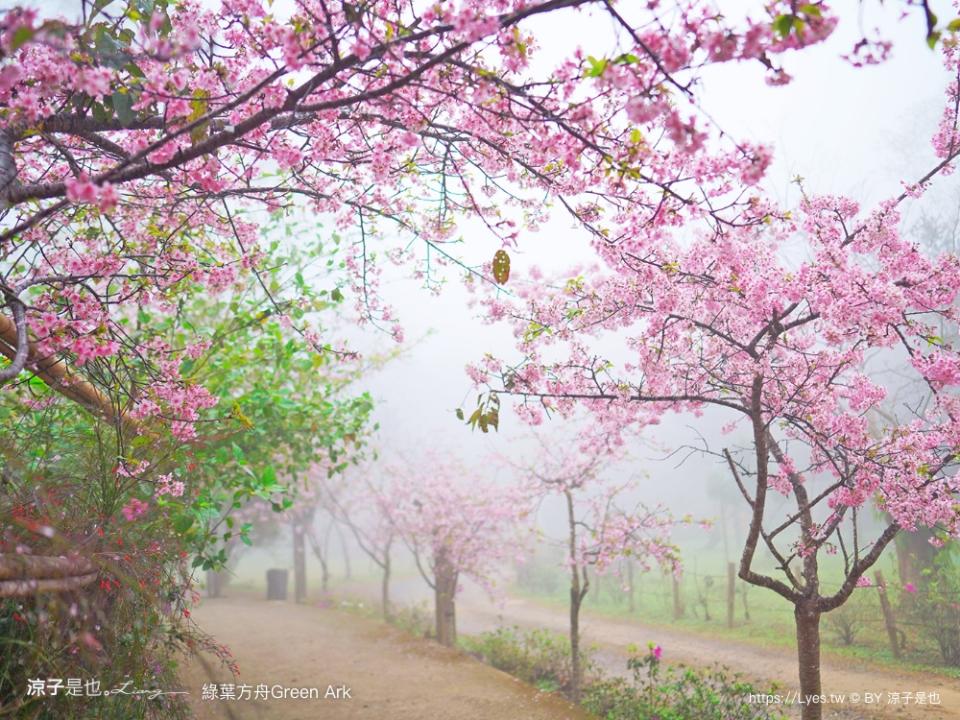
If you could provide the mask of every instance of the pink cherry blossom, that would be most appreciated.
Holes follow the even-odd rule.
[[[133,521],[145,514],[148,509],[148,504],[145,502],[132,497],[122,509],[122,513],[127,521]]]

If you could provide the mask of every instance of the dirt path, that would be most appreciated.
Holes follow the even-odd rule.
[[[231,648],[242,672],[239,680],[220,670],[211,678],[207,668],[195,660],[181,674],[199,720],[326,720],[590,720],[588,715],[554,695],[541,693],[503,673],[429,641],[411,638],[377,621],[341,611],[245,596],[203,601],[193,614],[200,627]],[[256,699],[257,685],[318,689],[319,699]],[[203,684],[218,683],[218,694],[223,694],[223,683],[233,684],[232,695],[250,695],[249,699],[203,699]],[[339,690],[340,698],[334,697],[341,686],[349,689],[349,699]],[[334,696],[323,699],[330,689]]]
[[[712,638],[669,628],[645,626],[637,622],[607,618],[585,611],[581,623],[583,636],[587,643],[597,645],[600,663],[611,672],[622,672],[627,654],[627,646],[632,643],[644,648],[649,641],[661,644],[668,661],[703,667],[719,661],[749,678],[779,685],[782,696],[797,689],[796,660],[792,651],[781,647],[766,647],[731,640]],[[837,695],[832,703],[827,704],[825,716],[829,718],[897,718],[903,720],[960,720],[960,681],[919,673],[881,669],[848,659],[828,657],[822,663],[823,693]],[[458,603],[458,616],[461,632],[475,633],[504,624],[525,627],[543,627],[562,632],[566,632],[567,616],[563,609],[546,606],[529,600],[510,598],[500,609],[469,595]],[[904,692],[940,693],[940,705],[919,704],[913,699],[904,704]],[[868,693],[882,693],[879,704],[864,704]],[[899,703],[892,703],[890,693],[901,693]],[[861,697],[857,703],[852,700],[855,693]]]

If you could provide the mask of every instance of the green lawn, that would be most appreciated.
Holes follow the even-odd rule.
[[[590,591],[584,605],[586,611],[617,618],[634,618],[649,625],[679,628],[699,634],[769,646],[795,647],[793,613],[790,603],[766,588],[746,586],[739,578],[735,582],[734,627],[727,626],[727,586],[726,565],[723,560],[698,554],[696,568],[687,568],[680,582],[684,611],[682,618],[674,619],[672,578],[657,571],[635,575],[634,607],[631,613],[624,581],[613,575],[592,578]],[[897,604],[898,591],[890,561],[880,563],[890,588],[889,595],[906,643],[901,660],[893,656],[875,587],[857,588],[847,606],[824,617],[822,628],[823,651],[831,655],[949,677],[960,677],[960,669],[939,664],[940,656],[932,632],[902,617]],[[516,584],[513,593],[565,608],[568,600],[566,578],[559,570],[555,575],[544,569],[538,576],[538,582]],[[823,566],[824,586],[839,585],[840,568],[827,561]],[[848,618],[853,629],[853,643],[843,644],[836,623]],[[745,615],[743,596],[745,588],[749,620]]]

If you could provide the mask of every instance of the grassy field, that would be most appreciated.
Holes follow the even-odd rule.
[[[675,617],[673,594],[673,578],[658,571],[635,573],[632,612],[626,580],[614,575],[594,577],[584,606],[587,611],[618,618],[634,617],[648,624],[668,626],[722,638],[731,638],[758,644],[795,647],[793,612],[791,604],[768,589],[749,586],[736,578],[735,583],[733,627],[728,626],[726,563],[700,556],[695,567],[685,570],[679,584],[683,616]],[[887,581],[899,631],[905,641],[900,660],[894,657],[885,625],[876,586],[857,588],[847,605],[823,618],[822,639],[824,651],[835,655],[949,677],[960,677],[960,668],[939,665],[940,656],[931,632],[919,624],[909,621],[898,612],[899,591],[890,562],[881,562]],[[565,575],[543,568],[535,582],[518,582],[512,592],[553,605],[566,605],[568,597]],[[829,564],[825,569],[826,588],[839,586],[839,568],[830,569]],[[850,643],[844,642],[841,626],[848,627],[853,637]]]

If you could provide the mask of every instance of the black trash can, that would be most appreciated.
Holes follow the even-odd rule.
[[[267,600],[286,600],[288,591],[288,570],[284,569],[269,569],[266,574],[267,580]]]

